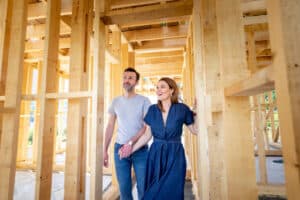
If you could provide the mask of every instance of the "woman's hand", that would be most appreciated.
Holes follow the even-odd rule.
[[[118,154],[119,154],[120,159],[122,159],[130,156],[132,152],[132,145],[128,144],[124,144],[119,150]]]

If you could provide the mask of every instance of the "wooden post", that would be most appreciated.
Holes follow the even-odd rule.
[[[10,25],[11,21],[11,15],[12,5],[11,1],[7,0],[3,0],[1,1],[0,2],[0,13],[2,13],[0,17],[0,96],[4,95],[5,89],[6,75],[7,71],[8,53],[7,49],[9,48]],[[0,114],[0,146],[1,148],[2,128],[2,120],[3,116],[4,115]],[[0,108],[4,108],[4,101],[0,101]]]
[[[29,133],[29,117],[28,115],[30,111],[30,102],[21,100],[20,111],[20,120],[19,125],[20,125],[19,129],[18,138],[17,162],[22,162],[26,160],[27,156],[28,137]],[[26,63],[25,63],[23,69],[22,93],[23,94],[30,94],[31,90],[32,82],[32,68],[30,64]]]
[[[117,96],[122,95],[122,81],[121,83],[122,77],[122,70],[121,63],[117,64],[112,64],[110,65],[111,69],[110,68],[111,82],[111,95],[112,99],[116,97]],[[113,144],[115,143],[116,135],[116,131],[114,131],[114,133],[109,150],[110,157],[110,161],[108,161],[112,164],[110,166],[112,169],[112,191],[119,187],[118,186],[116,174],[115,169],[114,158],[113,160],[114,155],[114,151]],[[120,58],[121,38],[121,34],[119,30],[114,30],[112,33],[113,40],[112,47],[112,51],[115,56],[119,58]]]
[[[128,65],[129,67],[133,67],[134,69],[135,65],[135,53],[133,50],[132,52],[128,52],[129,56],[128,54]]]
[[[10,31],[11,11],[12,4],[11,1],[7,0],[4,0],[0,1],[0,13],[2,13],[0,17],[0,83],[5,80],[3,80],[3,79],[6,74],[6,70],[8,51],[7,52],[8,46],[8,44]],[[5,88],[0,88],[0,89],[4,89]],[[3,94],[1,93],[0,93],[1,96]]]
[[[198,180],[200,185],[199,194],[199,198],[204,200],[205,199],[209,199],[209,164],[207,152],[208,150],[208,138],[206,121],[205,114],[206,110],[205,109],[205,83],[204,79],[205,75],[205,72],[203,64],[203,53],[202,48],[203,38],[203,33],[201,29],[201,9],[200,0],[196,0],[193,4],[193,38],[194,60],[194,74],[195,92],[197,99],[197,113],[196,122],[198,125],[198,130],[202,130],[198,134],[198,153],[199,151],[198,157],[201,161],[198,166]]]
[[[225,187],[227,190],[227,194],[223,199],[233,200],[240,199],[257,199],[257,191],[255,169],[253,150],[254,148],[252,138],[250,122],[249,101],[248,97],[229,97],[224,97],[223,112],[222,132],[224,140],[224,160],[226,173],[225,182]],[[239,0],[216,0],[216,6],[217,22],[221,72],[222,87],[226,87],[238,81],[246,78],[249,74],[247,67],[245,51],[246,51],[242,13]]]
[[[263,114],[262,105],[261,107],[262,101],[262,95],[258,95],[254,97],[254,102],[255,108],[257,105],[257,109],[255,117],[255,123],[256,121],[255,127],[256,145],[257,143],[259,162],[260,182],[262,184],[267,184],[267,174],[266,161],[265,156],[266,158],[265,145],[264,129],[265,119],[265,115]]]
[[[5,113],[3,116],[2,127],[3,133],[1,141],[0,155],[1,159],[0,168],[0,199],[7,200],[14,198],[13,197],[14,184],[16,165],[17,147],[18,137],[19,117],[20,111],[22,75],[23,71],[24,44],[26,30],[27,8],[27,1],[13,0],[12,15],[10,27],[9,47],[8,51],[7,72],[5,88],[5,95],[4,108],[11,108],[15,109],[15,112],[9,113]]]
[[[105,87],[104,89],[105,75],[105,37],[105,28],[104,24],[100,20],[101,15],[105,7],[105,1],[103,0],[100,1],[96,0],[95,3],[94,35],[94,52],[93,75],[93,81],[92,88],[93,92],[92,105],[92,121],[91,144],[91,163],[90,168],[91,174],[90,195],[90,199],[96,200],[98,199],[102,199],[102,175],[103,167],[102,169],[103,157],[103,146],[104,114],[104,95]]]
[[[58,86],[58,78],[56,70],[58,63],[59,28],[60,22],[60,14],[61,0],[52,0],[47,2],[46,34],[45,43],[45,52],[43,61],[43,67],[38,70],[42,70],[41,75],[39,98],[40,108],[40,114],[38,138],[38,150],[37,165],[35,199],[51,199],[52,174],[53,164],[53,155],[55,143],[54,139],[56,134],[55,129],[55,123],[57,104],[57,99],[46,99],[46,93],[57,92]]]
[[[299,22],[300,16],[300,5],[298,0],[281,1],[277,0],[267,1],[268,20],[269,22],[271,47],[274,54],[275,80],[276,80],[275,85],[277,97],[277,102],[279,114],[281,136],[282,140],[282,148],[283,152],[286,183],[287,198],[291,200],[298,199],[300,195],[300,131],[300,103],[299,105],[300,97],[299,93],[300,91],[300,59],[299,55],[300,47],[300,26]]]
[[[86,138],[87,116],[87,99],[78,99],[69,99],[68,112],[67,140],[65,171],[65,191],[64,195],[65,199],[70,199],[75,200],[84,199],[85,192],[86,160]],[[72,22],[70,64],[70,92],[81,91],[86,91],[88,87],[88,77],[87,70],[89,57],[88,52],[90,32],[89,31],[89,10],[92,6],[91,0],[74,0],[72,6]]]
[[[201,24],[203,28],[203,52],[206,80],[206,89],[207,95],[211,96],[212,101],[211,104],[212,110],[209,112],[212,116],[212,124],[208,128],[208,144],[209,164],[210,168],[209,173],[209,193],[210,199],[215,200],[222,199],[222,197],[226,195],[224,188],[224,177],[225,179],[224,163],[222,151],[223,138],[222,129],[222,114],[221,110],[222,100],[222,92],[220,76],[220,67],[218,41],[217,19],[216,16],[216,0],[203,0],[201,6],[201,14],[202,12]]]
[[[273,91],[269,92],[269,99],[270,111],[268,112],[271,112],[271,126],[272,132],[271,130],[272,136],[272,142],[273,142],[277,143],[278,139],[277,135],[276,137],[276,131],[277,133],[275,126],[274,113],[274,109],[276,106],[276,100],[274,100],[272,96]],[[269,148],[269,143],[267,144],[268,150]],[[269,142],[269,138],[267,134],[268,142]]]
[[[122,49],[121,40],[121,33],[119,29],[118,28],[114,28],[112,31],[112,54],[121,60],[120,57],[121,59],[121,47]]]
[[[121,44],[121,61],[122,69],[124,69],[128,67],[129,65],[129,56],[128,47],[128,43],[123,43],[125,44]]]
[[[36,167],[38,157],[38,153],[39,149],[38,150],[39,132],[39,128],[41,112],[40,108],[40,100],[38,99],[36,99],[36,108],[34,114],[34,120],[35,126],[33,138],[33,158],[32,162],[35,167]],[[38,72],[38,76],[37,80],[38,86],[38,90],[37,91],[38,95],[40,95],[42,83],[42,75],[43,69],[42,71],[43,66],[43,62],[41,61],[40,61],[36,63]]]
[[[256,54],[255,44],[254,31],[252,30],[250,30],[246,32],[247,41],[248,57],[248,69],[252,72],[250,73],[255,73],[258,69],[257,65]]]

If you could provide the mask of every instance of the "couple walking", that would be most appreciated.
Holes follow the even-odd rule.
[[[150,100],[146,97],[140,95],[135,92],[135,87],[138,83],[140,76],[138,72],[133,68],[126,68],[123,74],[123,81],[124,95],[114,98],[108,110],[110,115],[106,129],[105,135],[104,154],[104,166],[108,167],[109,162],[108,148],[110,144],[116,121],[118,125],[116,142],[114,145],[114,154],[115,168],[120,191],[121,200],[132,200],[131,166],[136,174],[138,198],[143,200],[174,199],[184,199],[184,188],[186,169],[186,162],[184,150],[181,140],[182,130],[183,124],[187,125],[190,131],[195,134],[197,133],[194,123],[194,115],[187,105],[178,102],[178,97],[179,93],[178,88],[174,80],[166,77],[159,80],[157,84],[156,92],[158,100],[157,104],[151,105]],[[147,143],[153,136],[153,142],[148,152]]]

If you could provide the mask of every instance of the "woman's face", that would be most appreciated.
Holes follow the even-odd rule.
[[[173,91],[165,81],[159,81],[157,85],[157,89],[156,93],[158,98],[158,100],[162,101],[166,100],[171,99],[171,98]]]

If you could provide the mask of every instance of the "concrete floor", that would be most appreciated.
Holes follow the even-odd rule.
[[[14,200],[34,200],[35,182],[35,172],[29,171],[17,171],[16,175],[14,195]],[[272,161],[283,159],[280,157],[267,157],[266,162],[267,160],[268,181],[269,183],[278,184],[283,184],[285,183],[283,163],[275,163]],[[53,173],[52,194],[51,200],[62,200],[64,192],[64,173]],[[194,199],[191,189],[191,184],[187,182],[185,190],[185,199],[190,200]],[[103,176],[103,190],[110,186],[111,180],[111,176]],[[89,183],[90,177],[87,173],[86,180],[86,199],[89,199],[89,187],[90,181]],[[259,182],[259,175],[258,158],[256,158],[257,182]],[[137,200],[137,194],[136,187],[133,187],[133,192],[134,200]],[[58,164],[64,159],[64,155],[58,155],[57,158]]]
[[[16,174],[14,193],[14,200],[34,200],[35,186],[35,172],[29,171],[17,171]],[[64,173],[53,173],[52,182],[52,193],[51,200],[62,200],[64,195]],[[110,185],[111,181],[111,176],[104,176],[103,179],[103,190],[105,190]],[[89,173],[86,176],[86,199],[89,199],[90,177]]]

